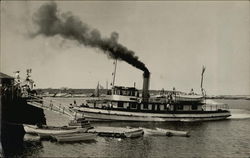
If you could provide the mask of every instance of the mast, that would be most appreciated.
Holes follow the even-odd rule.
[[[203,82],[203,77],[205,70],[206,69],[204,65],[202,67],[201,80],[201,91],[204,96]]]
[[[100,85],[99,86],[99,82],[98,80],[97,91],[97,97],[101,96],[100,95],[99,89]]]
[[[116,58],[114,62],[115,66],[113,76],[112,87],[114,87],[115,83],[116,72],[117,64],[117,60]]]
[[[100,93],[99,94],[99,89],[100,85],[99,84],[99,80],[96,88],[94,92],[94,96],[97,97],[101,96],[99,95]]]

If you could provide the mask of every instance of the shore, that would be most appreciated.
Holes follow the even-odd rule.
[[[66,98],[85,97],[89,97],[93,96],[95,89],[70,89],[72,88],[64,89],[54,89],[48,88],[46,89],[37,89],[37,91],[40,96],[47,97],[62,97]],[[250,95],[206,95],[206,99],[241,99],[250,100]],[[159,90],[150,90],[150,95],[152,96],[160,94],[163,91]],[[100,89],[100,96],[104,96],[107,94],[107,90],[105,89]],[[165,93],[166,94],[167,94],[173,91],[170,91],[166,90]],[[186,93],[184,92],[178,92],[184,94]]]

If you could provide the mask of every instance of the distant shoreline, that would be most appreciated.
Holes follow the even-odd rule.
[[[245,96],[241,95],[220,95],[216,96],[212,95],[214,96],[206,96],[207,99],[239,99],[250,100],[250,96],[248,95],[243,95]]]
[[[88,97],[92,95],[95,90],[96,89],[73,89],[69,88],[65,89],[44,88],[45,89],[36,89],[37,93],[42,96],[53,97]],[[206,99],[239,99],[250,100],[250,95],[208,95],[207,94]],[[160,90],[150,90],[150,94],[155,95],[160,93],[162,91]],[[107,94],[107,89],[100,89],[100,94]],[[165,90],[166,94],[167,93],[172,91]]]

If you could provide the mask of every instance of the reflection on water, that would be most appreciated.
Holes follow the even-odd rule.
[[[153,129],[156,128],[162,128],[185,131],[189,131],[191,136],[192,137],[180,137],[146,136],[135,139],[121,139],[113,138],[97,137],[96,141],[71,143],[59,143],[47,141],[37,142],[35,137],[25,143],[29,142],[26,146],[23,154],[24,156],[53,157],[248,157],[250,154],[250,107],[250,101],[247,102],[239,100],[230,102],[228,99],[226,102],[232,108],[232,115],[231,119],[219,121],[195,122],[110,122],[100,123],[102,122],[92,123],[93,126],[99,126],[140,127]],[[58,124],[59,121],[65,122],[65,119],[60,119],[54,114],[50,112],[46,112],[46,117],[51,118],[50,123]]]
[[[26,157],[30,156],[34,156],[36,155],[37,157],[43,148],[42,143],[40,142],[33,142],[25,141],[24,143],[24,147],[23,156]]]
[[[32,139],[27,139],[25,138],[23,143],[23,147],[22,145],[19,149],[16,149],[16,150],[12,152],[8,152],[8,157],[27,157],[31,156],[32,157],[37,156],[35,157],[39,156],[39,152],[40,154],[42,149],[43,149],[42,142],[38,140]]]

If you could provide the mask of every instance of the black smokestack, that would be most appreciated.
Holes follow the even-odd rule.
[[[150,77],[150,73],[148,72],[144,72],[143,75],[143,82],[142,97],[142,102],[148,102],[148,100],[150,96],[149,91]]]
[[[115,32],[111,33],[111,38],[103,38],[100,32],[96,29],[91,28],[90,26],[83,22],[77,17],[73,16],[71,12],[63,13],[58,12],[57,5],[55,2],[50,2],[40,7],[36,13],[34,14],[33,19],[34,23],[38,25],[38,30],[32,34],[32,38],[38,35],[43,35],[49,37],[59,35],[66,39],[77,40],[79,43],[89,47],[97,48],[101,50],[110,57],[114,59],[122,60],[135,67],[149,74],[148,70],[144,63],[140,61],[133,51],[129,50],[121,44],[117,42],[119,35]]]

